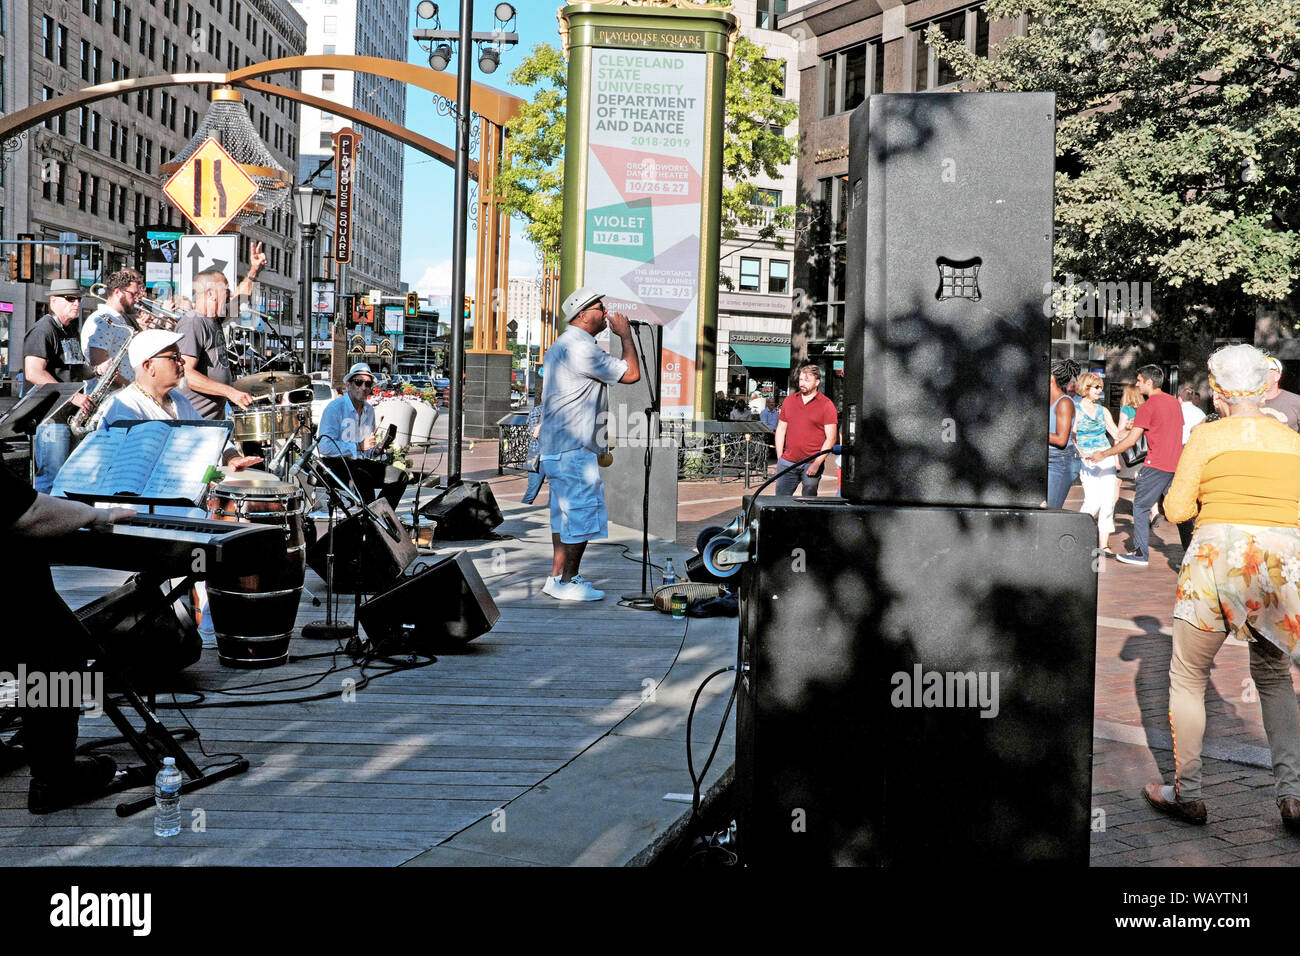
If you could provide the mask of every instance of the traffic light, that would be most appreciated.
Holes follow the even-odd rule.
[[[419,297],[417,292],[409,292],[406,294],[405,307],[405,316],[408,318],[417,318],[419,314]]]
[[[466,296],[464,298],[464,307],[463,316],[466,320],[470,318],[473,305],[473,301],[472,297]]]

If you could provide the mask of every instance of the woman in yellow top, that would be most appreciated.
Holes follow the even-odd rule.
[[[1290,674],[1291,659],[1300,649],[1300,435],[1259,410],[1267,385],[1268,364],[1264,355],[1252,346],[1236,345],[1217,350],[1209,359],[1210,381],[1221,420],[1201,424],[1191,432],[1164,502],[1165,515],[1174,523],[1197,517],[1195,533],[1179,571],[1170,673],[1170,717],[1175,743],[1175,785],[1147,784],[1143,797],[1158,810],[1192,823],[1206,822],[1206,807],[1201,795],[1201,752],[1206,720],[1204,696],[1214,658],[1229,633],[1250,643],[1250,671],[1257,690],[1272,758],[1278,807],[1287,830],[1300,835],[1300,716]]]

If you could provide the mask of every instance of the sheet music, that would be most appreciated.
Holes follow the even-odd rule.
[[[220,462],[222,450],[227,438],[227,430],[220,428],[174,428],[164,424],[170,433],[170,439],[154,465],[152,475],[141,491],[142,496],[148,498],[184,498],[197,504],[206,487],[202,479],[208,468]]]
[[[148,421],[134,424],[125,430],[127,434],[119,444],[118,451],[105,476],[102,485],[108,494],[125,494],[140,495],[160,460],[164,459],[163,449],[168,444],[170,427],[163,421]]]
[[[67,496],[69,492],[80,494],[100,493],[101,483],[116,455],[118,446],[125,437],[125,429],[99,429],[85,438],[57,473],[51,492],[53,496]]]
[[[229,422],[200,423],[196,422],[177,423],[155,420],[101,428],[86,437],[58,473],[51,493],[57,496],[91,498],[103,500],[130,496],[159,503],[186,503],[195,506],[207,490],[203,478],[209,467],[218,463],[230,433]]]

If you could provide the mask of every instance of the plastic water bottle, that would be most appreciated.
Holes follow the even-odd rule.
[[[668,585],[675,584],[678,580],[671,557],[667,558],[662,583],[664,585]]]
[[[175,757],[165,757],[163,766],[158,773],[155,780],[155,808],[154,830],[155,836],[168,837],[177,835],[180,831],[180,802],[179,793],[182,782],[182,775],[175,765]]]

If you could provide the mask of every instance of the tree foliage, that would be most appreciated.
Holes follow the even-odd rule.
[[[1150,281],[1155,295],[1157,322],[1139,333],[1111,331],[1109,343],[1211,334],[1252,335],[1256,305],[1289,297],[1296,286],[1300,239],[1297,169],[1300,152],[1300,23],[1292,0],[991,0],[985,8],[991,18],[1028,16],[1028,31],[1005,42],[992,58],[982,60],[930,29],[928,37],[938,53],[981,90],[1054,91],[1057,99],[1055,272],[1099,282]]]
[[[760,173],[773,178],[780,175],[779,167],[791,160],[796,145],[780,131],[797,117],[797,106],[774,92],[783,78],[783,61],[765,60],[763,48],[740,36],[726,76],[723,157],[722,238],[734,238],[740,226],[758,226],[759,239],[776,239],[778,230],[789,226],[793,217],[793,207],[779,207],[768,223],[763,210],[753,203],[755,188],[750,179]],[[545,254],[558,257],[561,241],[567,64],[559,50],[547,44],[539,44],[511,75],[512,82],[527,86],[539,85],[536,94],[507,125],[509,152],[499,178],[506,207],[527,217],[526,237]]]

